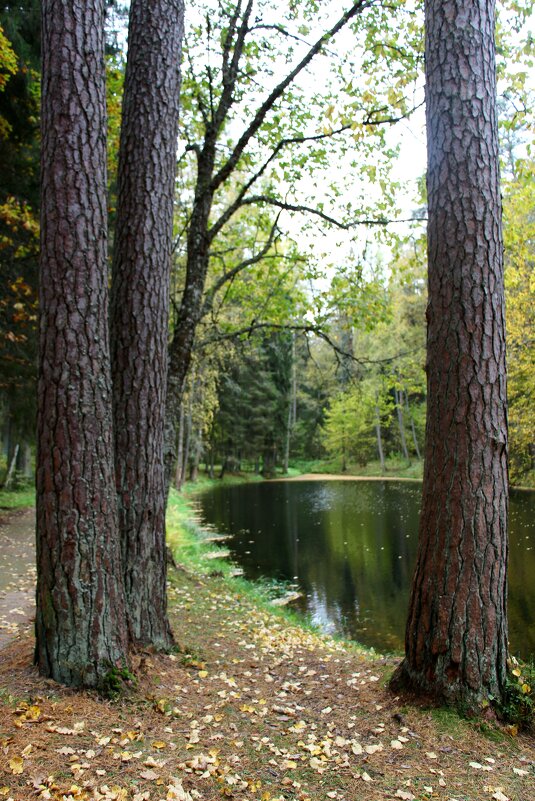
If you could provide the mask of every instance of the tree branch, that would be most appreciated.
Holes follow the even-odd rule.
[[[211,227],[209,231],[209,237],[212,241],[228,221],[243,204],[243,200],[247,192],[256,181],[262,176],[269,165],[277,156],[285,146],[293,144],[302,144],[306,142],[317,141],[332,137],[349,129],[351,125],[345,125],[329,133],[324,133],[315,135],[290,137],[280,140],[270,155],[262,165],[243,186],[233,203],[228,207],[219,218]]]
[[[237,143],[229,159],[212,179],[211,188],[213,192],[228,178],[235,168],[247,144],[260,128],[267,114],[297,76],[310,62],[328,41],[355,16],[369,5],[369,0],[357,0],[329,31],[322,35],[298,64],[273,90],[257,111],[253,119]]]
[[[206,297],[201,310],[201,318],[210,312],[213,306],[213,302],[216,294],[227,282],[232,280],[241,272],[245,269],[259,262],[266,256],[275,240],[278,226],[279,213],[271,228],[268,238],[259,252],[251,257],[242,261],[230,270],[225,272],[206,293]]]
[[[294,204],[288,203],[277,198],[266,195],[258,195],[242,200],[241,206],[250,205],[271,205],[286,211],[295,212],[317,216],[331,225],[343,230],[350,230],[355,227],[363,225],[370,226],[385,226],[392,224],[420,221],[422,218],[403,218],[399,219],[377,218],[367,218],[355,220],[345,223],[325,213],[319,209],[301,204]]]

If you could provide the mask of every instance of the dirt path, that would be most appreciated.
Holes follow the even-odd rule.
[[[35,510],[24,510],[0,516],[0,649],[19,634],[24,632],[32,625],[35,609],[35,581],[36,577],[35,558]]]

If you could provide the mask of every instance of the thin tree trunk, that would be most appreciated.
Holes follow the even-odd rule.
[[[4,482],[1,487],[8,490],[12,482],[15,471],[15,468],[20,447],[18,443],[15,446],[13,454],[8,468],[6,477]]]
[[[402,406],[403,401],[402,398],[402,392],[395,388],[394,390],[395,394],[395,398],[397,417],[401,443],[402,452],[405,459],[410,463],[410,458],[407,446],[405,434],[404,425]]]
[[[428,228],[429,287],[427,358],[428,398],[423,496],[418,554],[406,632],[406,656],[393,681],[393,686],[476,707],[489,697],[502,698],[505,687],[507,647],[506,586],[508,490],[504,302],[494,46],[494,0],[428,0],[426,7],[426,53],[429,221]]]
[[[181,43],[183,34],[183,0],[131,0],[118,175],[118,205],[112,278],[112,357],[114,393],[115,455],[120,526],[130,638],[136,644],[167,649],[173,641],[167,615],[165,527],[166,489],[163,459],[163,439],[168,356],[169,279],[177,146]]]
[[[421,461],[421,454],[416,433],[416,431],[410,408],[408,393],[405,389],[404,395],[407,412],[407,415],[410,421],[412,437],[415,451],[418,460]]]
[[[285,442],[285,446],[283,468],[283,473],[286,474],[288,473],[289,464],[290,446],[291,435],[292,429],[292,410],[293,406],[290,398],[289,408],[288,406],[287,424]]]
[[[228,459],[229,459],[228,455],[225,455],[222,465],[221,470],[219,475],[219,479],[223,478],[227,468],[228,464]]]
[[[197,481],[199,469],[199,465],[201,458],[203,446],[202,429],[200,426],[197,432],[194,455],[193,461],[191,466],[190,477],[191,482]]]
[[[192,434],[192,396],[191,393],[188,402],[188,408],[185,421],[185,440],[182,464],[182,469],[183,483],[187,475],[190,454]]]
[[[104,0],[44,0],[43,7],[42,152],[39,383],[38,387],[37,526],[36,659],[41,673],[70,686],[98,686],[113,667],[127,661],[127,635],[113,464],[110,358],[108,343],[106,157],[106,107],[104,53]]]
[[[382,441],[380,414],[378,395],[376,392],[376,402],[375,409],[376,421],[375,425],[377,445],[379,458],[381,467],[381,473],[385,475],[386,469]]]
[[[185,425],[185,418],[184,405],[182,402],[180,409],[177,450],[177,457],[175,475],[175,486],[177,490],[181,490],[184,482],[183,460]]]

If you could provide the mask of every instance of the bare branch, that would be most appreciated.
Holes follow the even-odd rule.
[[[344,350],[331,338],[329,334],[318,325],[308,324],[281,324],[253,321],[249,325],[237,330],[224,333],[218,331],[214,336],[198,343],[198,349],[202,350],[217,342],[243,338],[249,338],[258,331],[265,330],[284,330],[312,334],[326,342],[338,357],[351,360],[363,367],[391,363],[407,355],[411,355],[424,350],[424,346],[405,351],[401,351],[390,357],[379,359],[360,358]]]
[[[392,224],[421,221],[421,218],[400,218],[396,219],[380,218],[366,218],[354,220],[346,223],[336,219],[317,208],[300,204],[294,204],[288,203],[277,198],[266,195],[258,195],[242,200],[241,206],[250,205],[271,205],[286,211],[315,215],[331,225],[343,230],[350,230],[358,226],[386,226]]]

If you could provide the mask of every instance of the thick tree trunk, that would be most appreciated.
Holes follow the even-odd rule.
[[[106,115],[104,72],[104,0],[45,0],[43,7],[42,170],[39,381],[38,396],[37,531],[36,659],[42,674],[72,686],[98,686],[112,667],[126,660],[127,638],[113,467],[111,380],[109,367],[107,286]]]
[[[428,0],[426,7],[426,51],[429,219],[428,236],[429,272],[428,341],[428,407],[423,495],[418,558],[412,591],[406,635],[406,657],[393,681],[394,688],[407,687],[447,701],[462,701],[474,706],[490,695],[499,698],[504,690],[507,648],[506,593],[507,537],[507,453],[506,386],[503,275],[495,88],[494,38],[494,1]]]
[[[169,303],[169,284],[178,120],[181,45],[183,33],[183,0],[132,0],[131,5],[118,174],[118,206],[112,278],[112,358],[114,389],[115,457],[121,539],[130,637],[134,643],[164,648],[173,644],[167,616],[165,528],[166,490],[163,459],[163,448]]]

